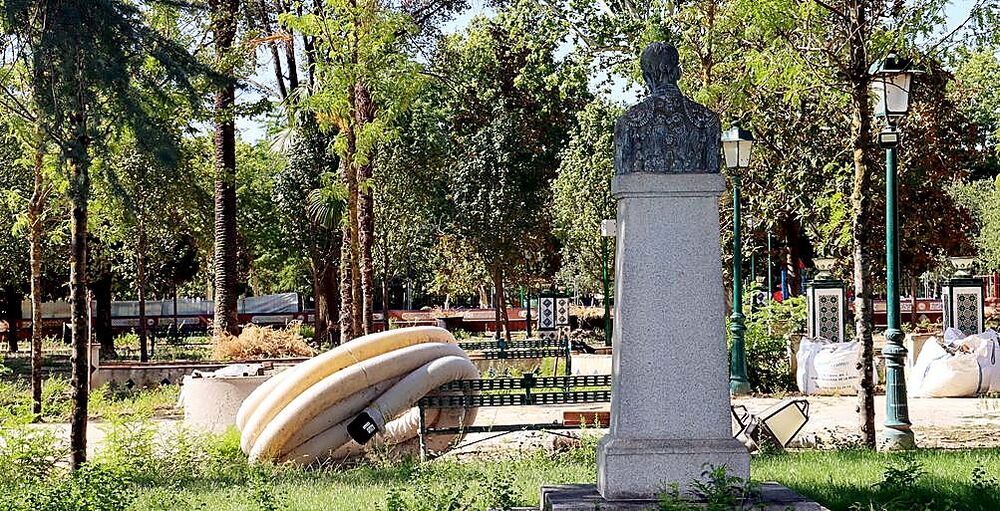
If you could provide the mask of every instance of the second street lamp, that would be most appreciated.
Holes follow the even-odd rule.
[[[726,165],[730,170],[733,189],[733,268],[732,272],[733,292],[733,310],[730,320],[730,328],[732,343],[730,354],[730,390],[733,395],[747,394],[751,391],[747,376],[744,338],[746,329],[744,315],[742,311],[742,257],[740,191],[740,181],[742,170],[748,167],[753,140],[752,134],[735,124],[732,128],[722,134],[721,140]]]
[[[876,97],[875,115],[886,119],[886,126],[879,135],[879,145],[886,150],[886,305],[887,317],[886,342],[882,352],[886,367],[886,413],[884,446],[890,449],[915,449],[915,442],[908,414],[907,394],[904,373],[904,364],[906,352],[903,342],[905,336],[900,327],[898,276],[897,187],[896,151],[900,138],[896,123],[907,113],[909,106],[909,93],[914,72],[909,61],[891,55],[873,67],[871,88]]]
[[[612,347],[611,293],[610,287],[609,250],[609,238],[615,237],[616,223],[614,219],[607,219],[601,222],[602,267],[603,300],[604,310],[604,332],[605,346]]]

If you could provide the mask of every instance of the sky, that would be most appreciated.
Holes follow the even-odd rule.
[[[443,26],[444,33],[453,33],[461,31],[475,16],[492,14],[493,10],[486,6],[485,0],[470,0],[470,8]],[[252,118],[244,117],[237,119],[237,128],[241,139],[247,142],[254,143],[266,138],[266,119],[262,116]],[[945,9],[947,25],[941,33],[947,33],[966,20],[976,0],[952,0]],[[613,99],[629,104],[636,102],[643,91],[637,86],[628,84],[624,79],[614,80],[610,94]],[[258,71],[250,78],[253,82],[272,85],[274,81],[271,61],[269,55],[262,55]],[[237,101],[242,104],[259,100],[262,94],[253,90],[240,91]]]

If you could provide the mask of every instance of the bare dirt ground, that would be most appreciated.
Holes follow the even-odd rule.
[[[1000,447],[1000,398],[910,398],[909,413],[919,447],[931,448]],[[810,419],[797,439],[804,446],[814,446],[818,438],[825,445],[846,440],[857,431],[858,415],[856,411],[857,401],[856,396],[812,396],[807,398],[810,404]],[[608,404],[587,406],[575,405],[544,407],[516,407],[480,409],[476,425],[505,424],[522,422],[543,423],[561,419],[563,411],[605,411],[609,409]],[[467,441],[484,440],[459,451],[458,455],[472,451],[495,449],[525,449],[551,444],[553,436],[542,432],[519,432],[487,441],[488,434],[470,435]],[[745,405],[752,412],[759,412],[780,401],[778,398],[751,397],[734,399],[733,403]],[[876,429],[881,433],[885,416],[885,396],[876,396]],[[607,430],[592,430],[596,434],[603,434]]]
[[[1000,447],[1000,398],[910,398],[909,411],[918,446],[930,448]],[[810,404],[810,419],[797,439],[807,446],[815,445],[817,437],[827,446],[831,440],[843,441],[854,433],[858,419],[856,411],[857,399],[853,396],[838,396],[820,397],[807,397]],[[500,407],[479,409],[476,425],[488,425],[526,423],[549,423],[561,420],[564,411],[608,411],[608,404],[535,407]],[[465,445],[450,455],[461,456],[484,451],[525,450],[552,445],[557,436],[542,432],[529,432],[525,431],[499,436],[488,433],[469,435],[465,440]],[[107,424],[97,421],[89,424],[88,450],[92,451],[100,447],[107,433]],[[762,411],[781,399],[766,397],[734,398],[734,404],[746,405],[751,412]],[[36,426],[49,429],[61,438],[68,440],[69,424],[57,423]],[[879,395],[876,399],[876,427],[880,433],[885,414],[885,399]],[[181,425],[182,421],[169,419],[157,419],[156,423],[161,431],[168,431]],[[607,430],[593,429],[589,433],[602,436]]]

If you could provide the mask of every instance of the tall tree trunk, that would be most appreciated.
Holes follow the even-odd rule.
[[[90,280],[90,290],[95,303],[93,333],[94,331],[94,340],[100,344],[99,356],[106,359],[115,358],[116,354],[114,344],[114,337],[112,325],[112,298],[113,276],[109,264],[105,261],[101,261],[94,266],[97,272]]]
[[[348,342],[355,337],[354,318],[354,282],[352,268],[352,257],[350,243],[350,234],[351,228],[348,222],[344,222],[339,269],[340,281],[340,309],[339,313],[340,333],[340,343]]]
[[[90,365],[89,360],[89,326],[87,278],[88,248],[88,202],[90,190],[87,121],[83,92],[84,88],[82,82],[78,84],[77,110],[71,115],[71,124],[74,130],[74,139],[66,161],[70,172],[69,194],[71,205],[70,229],[71,233],[69,258],[72,345],[71,366],[72,406],[70,426],[70,441],[71,467],[78,470],[86,460]]]
[[[285,80],[278,48],[278,42],[273,40],[268,43],[280,99],[283,101],[288,97],[288,91],[286,87]],[[272,27],[270,11],[265,0],[257,0],[257,15],[259,18],[259,25],[265,37],[275,35]],[[283,43],[283,46],[288,47],[289,44]]]
[[[215,336],[238,333],[237,300],[237,271],[238,243],[236,231],[237,202],[236,197],[235,114],[235,78],[229,77],[224,85],[215,94],[214,104],[215,126],[214,140],[215,180],[214,201],[215,209],[214,232],[214,286],[215,308],[213,328]],[[217,59],[223,64],[231,55],[236,34],[239,0],[211,0],[210,3]],[[225,64],[222,73],[229,75],[233,72],[232,65]]]
[[[145,255],[146,239],[146,234],[143,216],[145,215],[140,214],[137,224],[138,228],[138,244],[136,252],[136,265],[137,273],[136,278],[139,322],[138,329],[138,333],[140,345],[140,362],[147,362],[149,357],[148,350],[148,343],[146,309],[146,259]]]
[[[325,261],[321,261],[314,264],[315,269],[313,273],[315,310],[315,319],[314,324],[315,340],[321,347],[328,344],[336,345],[331,325],[335,324],[335,318],[337,318],[337,303],[339,299],[337,282],[338,276],[337,265]]]
[[[360,261],[359,216],[360,191],[356,164],[354,160],[357,151],[355,127],[353,121],[347,121],[342,127],[346,148],[345,154],[341,161],[342,174],[348,193],[348,217],[345,223],[343,245],[341,254],[342,282],[344,277],[349,277],[350,281],[346,289],[349,295],[342,292],[341,315],[342,321],[350,321],[351,336],[343,338],[344,342],[364,333]],[[349,96],[349,104],[354,105],[354,90],[352,87]],[[344,304],[343,299],[348,299],[349,304]],[[341,332],[345,332],[342,324]]]
[[[859,433],[867,447],[876,448],[875,427],[873,365],[872,281],[869,254],[871,216],[872,178],[870,159],[870,137],[872,117],[869,90],[868,61],[865,46],[867,38],[867,14],[864,0],[853,0],[848,7],[850,65],[851,97],[853,114],[852,129],[853,162],[855,172],[852,198],[853,216],[852,220],[853,276],[855,291],[855,338],[862,346],[857,363],[861,376],[857,392],[857,404]]]
[[[481,309],[489,308],[489,295],[486,289],[486,285],[481,283],[478,287],[478,307]]]
[[[390,326],[389,322],[390,300],[390,288],[391,280],[390,275],[388,250],[382,250],[383,261],[382,290],[383,326],[385,330],[389,330]],[[384,246],[388,246],[388,241],[384,239]]]
[[[8,351],[15,354],[18,350],[18,333],[17,324],[20,319],[21,313],[21,302],[23,298],[23,294],[15,289],[9,289],[4,294],[4,306],[5,316],[4,321],[8,324],[6,335],[8,346]]]
[[[382,308],[383,326],[384,330],[390,330],[390,282],[388,278],[383,277],[381,284],[382,284]]]
[[[373,274],[374,212],[372,190],[370,184],[373,172],[373,154],[369,154],[363,164],[357,164],[355,178],[359,187],[357,233],[358,231],[360,284],[362,305],[361,319],[363,332],[367,334],[372,333],[375,288]],[[375,116],[375,107],[369,90],[363,82],[355,84],[355,109],[354,116],[357,130],[361,130],[373,121]]]
[[[802,288],[802,273],[800,265],[804,258],[804,253],[807,249],[808,245],[808,240],[804,238],[801,225],[796,219],[790,217],[783,222],[785,259],[784,264],[786,271],[786,280],[788,287],[790,296],[797,296],[801,294]]]
[[[34,184],[33,191],[28,207],[29,239],[30,249],[31,323],[31,371],[32,393],[32,411],[36,421],[40,418],[42,411],[42,344],[43,340],[42,289],[43,216],[50,187],[45,181],[43,174],[44,151],[40,148],[35,152],[34,169]]]
[[[175,338],[179,338],[180,334],[180,327],[178,315],[178,287],[175,281],[172,286],[172,334]]]
[[[505,284],[505,273],[501,268],[500,277],[497,295],[498,295],[498,307],[500,308],[504,331],[505,338],[508,343],[511,341],[511,330]]]
[[[499,338],[503,330],[505,339],[509,342],[511,339],[511,334],[509,324],[509,319],[506,308],[506,302],[504,285],[503,270],[498,262],[493,267],[490,273],[493,281],[495,294],[494,295],[494,303],[496,326],[496,337]]]

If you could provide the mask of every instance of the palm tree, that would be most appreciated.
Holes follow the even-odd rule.
[[[236,229],[237,216],[236,181],[235,128],[234,108],[235,104],[235,82],[231,77],[233,70],[231,56],[236,35],[239,0],[210,0],[210,6],[217,62],[221,64],[219,72],[228,77],[216,92],[214,99],[215,119],[214,148],[215,153],[214,220],[214,293],[215,307],[213,328],[215,337],[222,334],[236,334],[239,328],[237,314],[237,297],[238,245]]]

